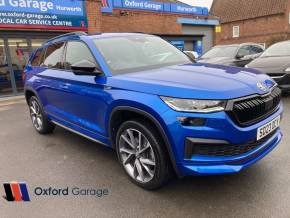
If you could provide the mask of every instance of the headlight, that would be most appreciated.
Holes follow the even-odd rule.
[[[249,68],[248,65],[245,65],[245,68]]]
[[[225,109],[225,101],[213,100],[201,100],[189,99],[185,99],[166,97],[161,97],[162,100],[171,108],[176,111],[185,112],[189,112],[206,113],[222,111]]]
[[[290,67],[289,67],[285,69],[285,72],[290,72]]]

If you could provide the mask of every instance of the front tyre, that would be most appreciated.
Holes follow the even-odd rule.
[[[37,132],[41,134],[47,134],[52,133],[55,127],[55,125],[49,121],[49,120],[44,112],[43,108],[38,99],[34,96],[32,96],[29,100],[29,107],[30,115],[32,122],[33,125]]]
[[[145,189],[151,190],[156,189],[160,187],[167,182],[170,174],[169,172],[170,170],[168,157],[162,141],[155,128],[149,123],[143,120],[134,120],[130,121],[127,121],[122,124],[118,131],[116,139],[116,148],[119,160],[121,164],[127,175],[128,175],[132,182]]]

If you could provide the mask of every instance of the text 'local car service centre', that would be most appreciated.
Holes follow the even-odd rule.
[[[143,32],[158,35],[169,41],[180,49],[194,51],[201,54],[210,49],[213,45],[213,41],[214,27],[219,24],[218,20],[209,18],[208,8],[190,6],[177,1],[163,0],[150,1],[140,0],[86,0],[88,1],[76,0],[63,1],[57,0],[44,0],[40,1],[32,0],[0,0],[0,97],[12,95],[22,94],[23,90],[22,73],[24,67],[32,51],[42,45],[42,43],[51,38],[67,32],[76,31],[83,31],[91,33],[101,32]]]

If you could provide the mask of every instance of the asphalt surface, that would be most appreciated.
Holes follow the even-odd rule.
[[[8,202],[3,198],[4,190],[1,183],[0,190],[0,217],[87,217],[211,217],[261,217],[290,218],[290,96],[283,98],[285,109],[284,118],[281,125],[284,135],[282,143],[269,155],[252,167],[234,175],[207,177],[191,177],[178,180],[174,179],[162,189],[152,192],[142,190],[131,183],[123,172],[118,163],[115,153],[110,149],[101,146],[58,127],[54,134],[45,136],[38,134],[33,128],[30,121],[26,104],[22,101],[12,102],[0,102],[0,183],[11,181],[27,181],[31,202]],[[48,188],[49,186],[58,188],[73,187],[101,189],[107,189],[109,194],[102,197],[90,196],[38,196],[33,193],[36,187]]]

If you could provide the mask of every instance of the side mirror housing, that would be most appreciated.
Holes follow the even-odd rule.
[[[245,55],[241,54],[238,53],[236,56],[237,59],[241,59],[245,57]]]
[[[71,65],[71,69],[75,75],[83,75],[92,76],[96,76],[102,73],[101,72],[99,69],[98,69],[96,64],[91,62],[87,60],[83,60]]]

